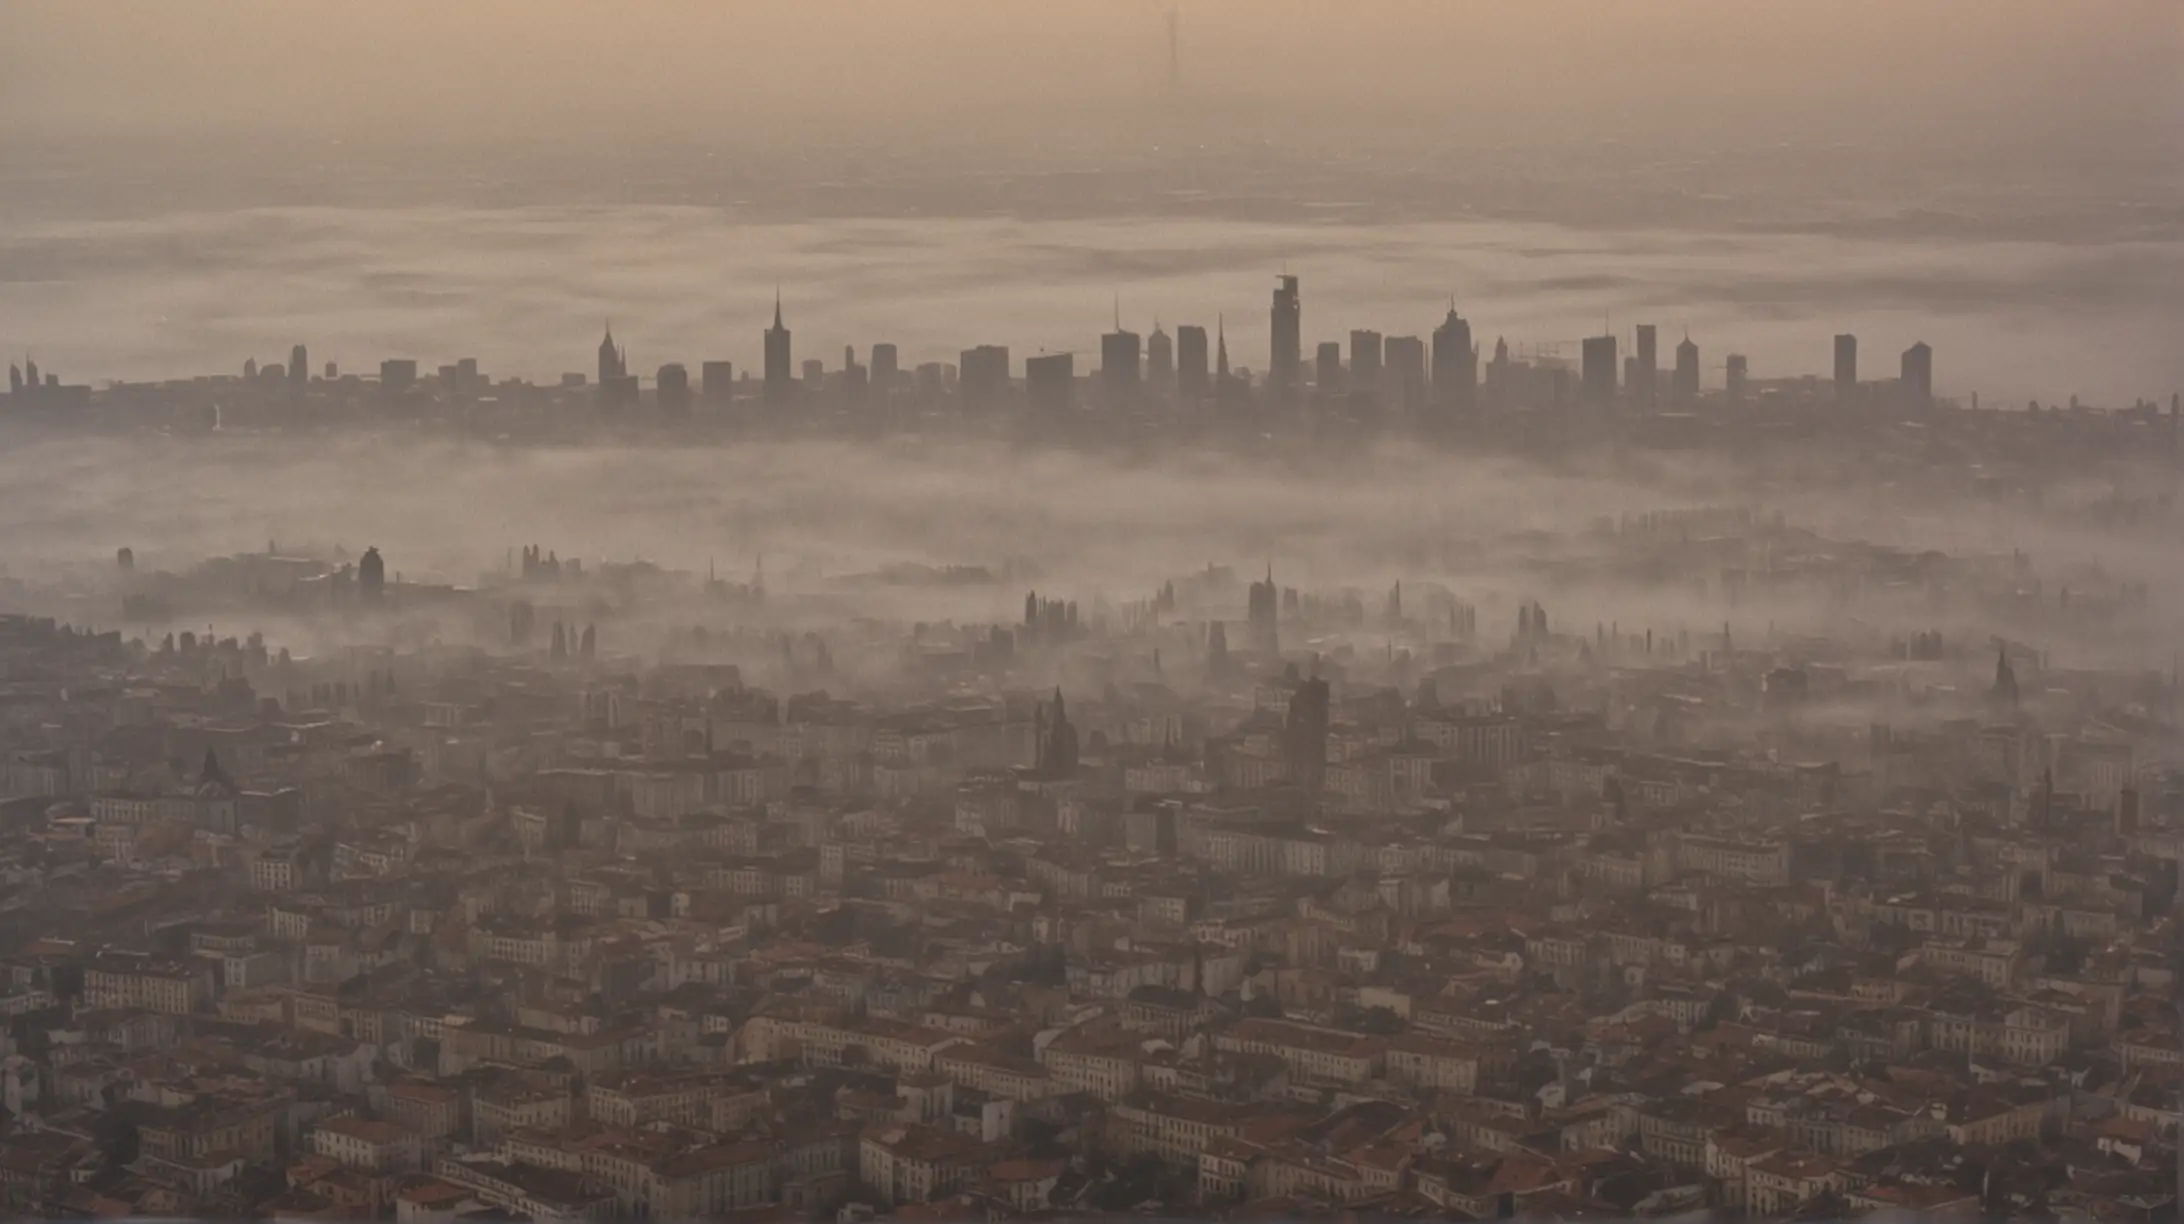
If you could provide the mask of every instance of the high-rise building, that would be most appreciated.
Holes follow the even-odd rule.
[[[765,398],[772,401],[784,401],[793,395],[795,387],[791,332],[784,324],[780,299],[778,293],[772,325],[764,334],[764,355],[763,382]]]
[[[1407,414],[1423,412],[1427,401],[1427,348],[1423,339],[1416,336],[1390,336],[1384,342],[1385,365],[1383,379],[1390,402],[1399,410]]]
[[[733,401],[733,363],[722,360],[709,360],[701,363],[701,396],[708,405],[725,406]]]
[[[1477,357],[1470,326],[1452,306],[1441,326],[1432,335],[1432,388],[1434,403],[1440,412],[1447,415],[1469,414],[1474,405],[1477,383]]]
[[[1855,335],[1846,333],[1834,336],[1834,361],[1833,374],[1835,397],[1839,403],[1848,403],[1856,397],[1858,383],[1857,360],[1857,340]]]
[[[1349,336],[1350,354],[1348,381],[1352,391],[1369,395],[1377,391],[1383,364],[1383,338],[1379,332],[1367,329],[1353,329]]]
[[[1316,346],[1314,383],[1322,396],[1327,398],[1341,393],[1344,383],[1344,370],[1342,358],[1342,347],[1340,341],[1326,341]]]
[[[1029,407],[1038,412],[1065,412],[1073,406],[1075,377],[1073,355],[1065,352],[1028,357],[1026,363],[1026,396]]]
[[[870,381],[877,398],[884,402],[887,396],[894,388],[900,377],[899,354],[897,346],[892,343],[883,342],[872,345],[870,353]]]
[[[1730,354],[1726,360],[1726,389],[1728,396],[1732,401],[1741,402],[1747,390],[1748,374],[1748,360],[1744,354]]]
[[[1903,394],[1907,397],[1912,406],[1923,407],[1931,404],[1933,396],[1932,383],[1932,348],[1923,341],[1915,344],[1904,352],[1901,359],[1900,381]]]
[[[1142,380],[1142,348],[1140,335],[1117,326],[1115,331],[1103,335],[1101,343],[1101,381],[1107,400],[1114,404],[1126,403],[1135,398]]]
[[[307,348],[302,344],[297,344],[292,347],[290,360],[287,367],[287,375],[291,384],[300,389],[308,385],[310,378]]]
[[[418,371],[417,361],[410,359],[387,359],[382,361],[380,368],[380,385],[383,392],[398,393],[406,390],[416,382]]]
[[[383,558],[375,546],[367,547],[359,561],[357,569],[359,596],[368,601],[377,601],[383,594],[385,583],[385,571]]]
[[[1639,324],[1635,330],[1636,365],[1634,378],[1630,381],[1629,392],[1634,399],[1642,403],[1652,403],[1658,396],[1657,330],[1654,324]]]
[[[1316,792],[1324,786],[1330,723],[1330,685],[1325,679],[1314,676],[1299,683],[1289,698],[1284,727],[1284,752],[1289,780],[1294,785],[1308,792]]]
[[[1000,405],[1004,400],[1010,384],[1010,356],[1008,347],[995,345],[981,345],[962,352],[959,358],[959,396],[965,409],[985,409]]]
[[[1687,336],[1679,344],[1676,351],[1676,362],[1673,379],[1673,394],[1678,401],[1689,402],[1697,398],[1700,388],[1700,354],[1697,344]]]
[[[1278,620],[1280,603],[1280,592],[1272,577],[1272,570],[1269,562],[1265,579],[1251,584],[1247,593],[1247,626],[1250,632],[1250,649],[1268,654],[1277,654],[1279,650]]]
[[[861,403],[868,385],[868,370],[856,360],[853,346],[845,345],[842,373],[840,381],[842,398],[849,403]]]
[[[1203,398],[1209,391],[1209,351],[1207,334],[1201,325],[1180,325],[1176,334],[1177,364],[1177,388],[1180,396],[1186,399]]]
[[[598,349],[597,358],[597,381],[603,387],[611,386],[627,373],[626,353],[614,340],[609,323]]]
[[[659,409],[663,414],[682,415],[689,411],[691,402],[688,372],[681,363],[669,363],[659,367],[656,376],[656,401]]]
[[[1269,381],[1277,396],[1290,396],[1300,387],[1302,378],[1301,357],[1301,299],[1298,277],[1282,275],[1273,294],[1271,313],[1271,342]]]
[[[1175,381],[1175,347],[1173,341],[1157,322],[1146,343],[1146,361],[1147,379],[1155,390],[1163,393],[1173,389]]]
[[[823,388],[825,377],[823,360],[818,358],[808,358],[801,363],[802,381],[805,390],[815,393]]]
[[[1613,334],[1585,338],[1582,343],[1581,356],[1581,383],[1586,398],[1595,403],[1609,403],[1615,398],[1617,387],[1617,342]]]

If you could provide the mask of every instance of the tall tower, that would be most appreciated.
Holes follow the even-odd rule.
[[[298,343],[292,347],[290,359],[286,373],[291,384],[299,389],[308,385],[310,378],[308,356],[306,345]]]
[[[1700,354],[1697,344],[1687,336],[1679,343],[1676,352],[1676,362],[1672,388],[1676,399],[1687,403],[1697,398],[1700,388]]]
[[[359,595],[365,600],[377,602],[383,594],[385,579],[384,561],[376,547],[368,547],[360,559],[357,567]]]
[[[1203,398],[1209,391],[1209,356],[1207,335],[1201,325],[1180,325],[1176,334],[1177,366],[1177,389],[1180,396],[1186,399]]]
[[[1587,399],[1597,403],[1609,403],[1615,398],[1618,376],[1615,336],[1611,333],[1583,339],[1581,351],[1581,382]]]
[[[1101,380],[1107,401],[1113,406],[1128,403],[1136,397],[1142,377],[1142,344],[1139,334],[1122,328],[1118,308],[1115,330],[1102,336],[1101,355]]]
[[[611,331],[611,321],[606,327],[604,336],[598,348],[597,361],[597,380],[602,388],[609,388],[626,373],[625,359],[622,350],[617,346]]]
[[[1856,397],[1858,382],[1857,355],[1857,340],[1855,335],[1846,333],[1834,336],[1833,357],[1833,375],[1835,398],[1838,403],[1849,403]]]
[[[1271,312],[1272,338],[1268,379],[1277,395],[1290,396],[1300,387],[1302,375],[1301,336],[1301,298],[1298,277],[1282,275],[1273,294]]]
[[[792,357],[791,331],[784,325],[780,296],[778,290],[772,324],[764,334],[764,358],[763,381],[765,398],[774,401],[784,401],[793,395],[795,379]]]
[[[1442,415],[1451,417],[1469,413],[1473,406],[1477,382],[1477,357],[1470,326],[1451,305],[1445,320],[1432,335],[1432,395],[1437,409]]]
[[[1166,392],[1173,388],[1175,380],[1175,347],[1173,341],[1156,320],[1155,326],[1146,343],[1146,364],[1148,380],[1158,392]]]
[[[1636,364],[1635,381],[1630,390],[1633,397],[1643,403],[1652,403],[1657,395],[1657,330],[1654,324],[1639,324],[1635,330]]]
[[[1914,344],[1902,354],[1900,380],[1903,393],[1914,407],[1926,407],[1932,403],[1932,348],[1922,341]]]

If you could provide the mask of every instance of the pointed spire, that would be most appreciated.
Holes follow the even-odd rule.
[[[780,330],[784,327],[783,320],[782,301],[780,288],[777,282],[773,326],[774,330]]]

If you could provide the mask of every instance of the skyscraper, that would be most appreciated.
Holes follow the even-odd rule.
[[[299,389],[306,387],[310,380],[309,365],[306,345],[300,344],[293,345],[287,371],[288,379],[293,386]]]
[[[1654,324],[1640,324],[1635,328],[1636,368],[1629,390],[1632,397],[1642,403],[1651,404],[1657,397],[1657,330]]]
[[[1033,355],[1026,360],[1026,393],[1029,406],[1033,411],[1061,413],[1073,407],[1074,377],[1073,354],[1065,353]]]
[[[1856,397],[1858,383],[1857,362],[1857,340],[1855,335],[1846,333],[1834,336],[1834,355],[1833,374],[1835,397],[1838,403],[1848,403]]]
[[[1901,359],[1900,380],[1902,391],[1913,407],[1925,407],[1932,403],[1932,349],[1923,341],[1915,344],[1904,352]]]
[[[1348,379],[1352,391],[1369,395],[1378,390],[1383,361],[1383,339],[1379,332],[1367,329],[1354,329],[1349,334],[1350,356]]]
[[[1121,328],[1118,323],[1116,330],[1103,335],[1101,346],[1101,382],[1108,401],[1116,404],[1128,402],[1136,397],[1142,377],[1141,364],[1142,357],[1141,338],[1138,334]]]
[[[359,561],[357,570],[359,595],[366,601],[376,601],[382,597],[385,583],[384,561],[376,547],[368,547]]]
[[[959,396],[965,409],[984,409],[998,405],[1003,401],[1009,386],[1010,361],[1008,347],[995,345],[981,345],[962,352],[959,358]]]
[[[1726,390],[1729,398],[1734,402],[1740,402],[1745,395],[1748,378],[1748,360],[1744,354],[1730,354],[1726,360]]]
[[[1432,341],[1432,389],[1434,402],[1440,413],[1450,416],[1468,414],[1474,405],[1477,382],[1477,360],[1470,325],[1451,307],[1442,325],[1434,331]]]
[[[1615,398],[1618,378],[1616,338],[1611,334],[1585,338],[1582,343],[1581,356],[1581,383],[1587,400],[1597,403],[1610,403]]]
[[[1281,594],[1272,577],[1271,563],[1269,563],[1264,581],[1251,583],[1247,593],[1247,624],[1250,634],[1250,649],[1275,655],[1279,650],[1278,619]]]
[[[627,372],[625,351],[615,343],[609,323],[598,349],[597,358],[597,381],[603,387],[610,387]]]
[[[1207,394],[1209,387],[1209,351],[1207,334],[1201,325],[1180,325],[1176,334],[1177,364],[1177,388],[1180,396],[1186,399],[1202,398]]]
[[[728,361],[709,360],[701,363],[701,396],[708,405],[727,406],[733,399],[733,364]]]
[[[1173,388],[1175,380],[1175,348],[1173,340],[1156,321],[1155,328],[1147,339],[1146,348],[1147,379],[1156,391],[1165,392]]]
[[[1344,369],[1342,359],[1342,347],[1339,341],[1327,341],[1319,344],[1316,349],[1314,382],[1321,396],[1329,397],[1341,393],[1344,383]]]
[[[1678,401],[1687,403],[1697,398],[1700,388],[1700,356],[1697,344],[1687,336],[1679,344],[1676,351],[1676,362],[1673,380],[1673,394]]]
[[[770,401],[783,401],[793,396],[795,383],[790,330],[784,325],[780,298],[778,292],[772,325],[764,334],[764,395]]]
[[[870,352],[870,381],[875,393],[875,398],[883,402],[899,380],[900,376],[898,347],[892,343],[883,342],[872,345]]]
[[[1292,396],[1301,384],[1301,300],[1298,277],[1282,275],[1273,294],[1271,313],[1271,348],[1269,370],[1270,383],[1278,396]]]
[[[658,409],[664,414],[683,415],[689,411],[691,401],[687,369],[681,363],[669,363],[659,367],[656,376],[656,401]]]
[[[1392,404],[1407,414],[1421,413],[1426,406],[1428,361],[1425,340],[1416,336],[1390,336],[1384,342],[1385,367],[1383,380]]]

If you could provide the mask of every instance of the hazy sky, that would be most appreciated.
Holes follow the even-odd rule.
[[[1166,66],[1164,0],[652,0],[630,4],[571,0],[12,0],[0,9],[0,122],[7,130],[245,137],[288,128],[353,137],[446,134],[481,139],[597,125],[704,133],[800,113],[892,129],[933,117],[970,128],[1131,102],[1157,92]],[[2176,121],[2184,16],[2171,0],[1293,0],[1181,0],[1183,80],[1194,101],[1326,112],[1379,104],[1588,117],[1600,123],[1796,124],[1815,118],[1890,125],[2045,121],[2098,141]]]

